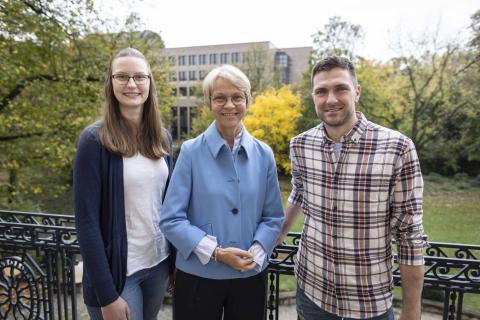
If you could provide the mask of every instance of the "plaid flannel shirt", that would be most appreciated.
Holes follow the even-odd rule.
[[[312,301],[325,311],[347,318],[370,318],[386,312],[392,306],[392,291],[393,287],[391,238],[397,239],[398,263],[409,265],[424,265],[422,249],[427,245],[423,239],[422,210],[423,182],[418,159],[413,142],[406,136],[368,121],[361,112],[357,112],[358,121],[352,130],[342,138],[342,147],[339,159],[335,159],[332,140],[327,137],[323,123],[293,138],[290,144],[292,167],[292,191],[288,200],[292,204],[302,208],[305,219],[299,250],[296,259],[295,272],[299,286]]]

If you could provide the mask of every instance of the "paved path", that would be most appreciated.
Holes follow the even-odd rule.
[[[279,311],[279,320],[297,320],[297,315],[296,310],[294,305],[281,305]],[[172,312],[171,305],[164,305],[161,310],[159,315],[158,320],[172,320]],[[79,318],[83,320],[87,320],[89,319],[85,309],[83,303],[79,303]],[[440,315],[430,314],[425,314],[425,312],[422,316],[422,320],[439,320],[443,318]],[[398,312],[396,309],[396,314],[395,318],[399,320]]]

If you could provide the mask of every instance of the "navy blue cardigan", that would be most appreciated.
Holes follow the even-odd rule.
[[[97,122],[84,130],[81,134],[74,162],[73,173],[73,186],[75,219],[78,239],[83,260],[83,293],[85,304],[95,307],[105,306],[116,300],[122,292],[125,283],[127,267],[127,239],[125,218],[123,172],[123,161],[122,156],[109,152],[100,142],[98,132],[101,124]],[[169,170],[169,179],[173,169],[171,137],[167,132],[170,146],[169,155],[166,159]]]

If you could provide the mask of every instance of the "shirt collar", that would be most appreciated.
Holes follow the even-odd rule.
[[[365,131],[367,127],[368,121],[362,112],[356,112],[357,118],[358,119],[356,123],[352,129],[348,133],[342,137],[341,142],[347,142],[349,141],[357,144]],[[328,141],[334,142],[328,137],[323,121],[318,127],[319,131],[319,135],[324,143]]]
[[[215,159],[217,158],[220,151],[223,147],[227,148],[228,152],[231,152],[230,148],[227,146],[225,141],[218,131],[214,120],[204,133],[205,138],[210,151]],[[240,144],[239,148],[243,148],[248,159],[250,153],[252,152],[253,144],[253,138],[248,132],[245,127],[243,127],[241,136],[239,144]]]

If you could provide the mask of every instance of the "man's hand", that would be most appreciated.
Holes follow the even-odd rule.
[[[101,308],[102,315],[104,320],[131,320],[130,310],[129,309],[128,305],[124,299],[120,297],[119,298],[110,304],[106,306]]]
[[[250,252],[237,248],[231,247],[226,248],[218,248],[216,254],[217,260],[222,262],[239,271],[244,272],[250,270],[254,268],[256,264],[253,260],[253,256]]]

